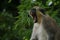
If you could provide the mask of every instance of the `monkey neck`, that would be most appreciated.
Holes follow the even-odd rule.
[[[43,13],[41,13],[41,12],[37,10],[36,13],[37,11],[37,23],[39,23],[39,25],[42,21]]]
[[[38,10],[36,11],[37,15],[36,13],[37,17],[37,23],[41,23],[43,18],[42,17],[44,16],[43,13]]]
[[[41,15],[37,17],[37,22],[40,24],[42,21],[42,15]]]

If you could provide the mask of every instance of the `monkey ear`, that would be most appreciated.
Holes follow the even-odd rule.
[[[38,10],[43,13],[44,16],[45,14],[45,12],[46,10],[42,8],[41,8]]]

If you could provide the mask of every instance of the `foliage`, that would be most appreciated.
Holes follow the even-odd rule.
[[[60,26],[60,18],[59,20],[60,16],[60,13],[59,15],[60,9],[60,1],[58,0],[52,0],[54,1],[50,0],[35,0],[37,1],[33,0],[16,0],[18,1],[14,0],[13,1],[11,0],[8,1],[8,0],[5,1],[3,0],[3,3],[2,0],[0,2],[1,6],[0,7],[0,40],[29,40],[30,38],[33,25],[33,21],[31,17],[27,15],[29,15],[29,10],[33,7],[31,6],[38,5],[43,8],[47,10],[45,12],[50,15],[53,19],[55,19],[58,25]],[[51,2],[53,3],[51,5],[47,5]],[[19,4],[19,2],[20,2],[20,3]]]

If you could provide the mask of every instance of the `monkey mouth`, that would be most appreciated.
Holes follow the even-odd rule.
[[[31,13],[30,14],[31,18],[32,17],[34,23],[38,22],[37,21],[37,16],[35,14]]]
[[[36,22],[36,18],[34,18],[33,20],[34,24]]]
[[[34,24],[35,23],[37,22],[37,18],[35,16],[33,19]]]
[[[33,19],[34,24],[37,20],[36,9],[34,7],[32,10],[31,8],[30,14]]]

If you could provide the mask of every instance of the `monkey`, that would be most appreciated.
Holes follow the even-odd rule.
[[[57,30],[59,29],[55,20],[48,15],[46,14],[45,13],[44,9],[43,9],[38,6],[34,6],[30,11],[30,15],[32,18],[34,22],[32,33],[30,40],[60,40],[59,36],[60,38],[60,31]]]

